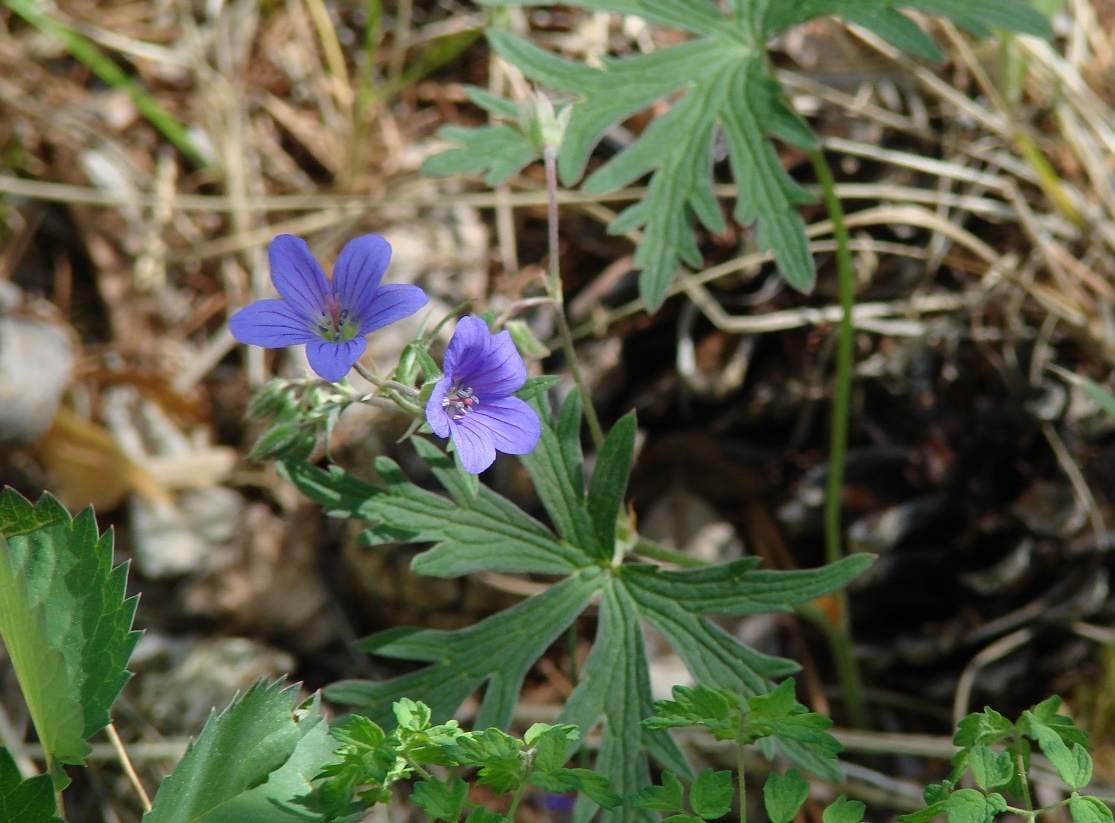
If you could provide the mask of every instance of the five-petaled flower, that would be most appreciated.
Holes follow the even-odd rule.
[[[507,330],[492,335],[483,319],[473,316],[460,318],[445,355],[443,366],[444,376],[436,383],[426,407],[426,417],[436,435],[451,438],[463,469],[477,475],[495,462],[496,450],[511,454],[525,454],[534,448],[540,436],[541,426],[537,415],[525,402],[512,394],[525,383],[527,374],[525,365]]]
[[[284,233],[274,238],[268,250],[272,281],[282,299],[261,299],[236,312],[229,320],[232,335],[240,342],[268,348],[305,344],[308,361],[314,372],[327,381],[336,382],[345,376],[367,348],[365,335],[414,313],[429,301],[418,286],[399,284],[380,285],[391,256],[391,247],[383,237],[371,234],[354,239],[343,248],[336,260],[332,282],[328,281],[304,240]]]

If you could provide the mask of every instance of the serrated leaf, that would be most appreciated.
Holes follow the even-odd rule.
[[[503,124],[472,129],[450,126],[443,127],[438,133],[439,137],[459,146],[428,157],[422,164],[421,173],[428,176],[440,177],[460,173],[485,172],[485,181],[490,187],[501,185],[539,157],[535,149],[522,133],[513,127]]]
[[[547,773],[537,772],[531,775],[528,782],[547,791],[561,794],[573,792],[580,792],[597,805],[605,809],[612,809],[622,804],[622,799],[612,788],[607,778],[591,770],[579,768],[574,769],[562,768]]]
[[[654,714],[642,722],[644,726],[651,729],[696,726],[706,727],[717,739],[731,739],[737,731],[740,713],[739,700],[731,693],[699,684],[695,687],[679,686],[672,687],[673,700],[659,700],[654,703]]]
[[[515,791],[525,782],[524,765],[522,758],[523,743],[498,729],[491,728],[459,737],[450,745],[449,752],[454,761],[462,765],[479,767],[477,783],[490,787],[493,792],[498,795]]]
[[[562,768],[569,758],[570,745],[580,737],[576,727],[569,725],[551,726],[547,724],[535,724],[524,735],[524,740],[534,751],[532,762],[533,767],[540,772],[553,772]]]
[[[899,816],[897,819],[903,823],[928,823],[944,813],[945,799],[934,802],[925,808],[914,812]]]
[[[997,804],[977,790],[965,788],[952,793],[943,803],[943,809],[949,823],[991,823],[997,812]]]
[[[846,795],[842,794],[825,809],[822,814],[822,823],[860,823],[864,816],[866,807],[863,802],[856,800],[848,800]]]
[[[479,807],[470,812],[464,823],[505,823],[504,818],[501,814]]]
[[[1004,786],[1012,780],[1015,774],[1014,762],[1010,753],[1005,751],[996,753],[985,746],[974,746],[969,753],[967,762],[972,774],[980,788],[988,790]]]
[[[377,539],[436,544],[413,560],[415,570],[426,575],[451,577],[483,569],[508,572],[567,573],[587,563],[585,555],[574,546],[555,539],[550,531],[510,502],[483,485],[474,499],[450,459],[428,441],[415,439],[414,443],[440,483],[455,496],[453,501],[409,482],[395,463],[382,457],[374,465],[386,487],[373,486],[335,467],[327,471],[302,463],[285,462],[278,464],[280,472],[310,498],[321,504],[329,516],[368,520]]]
[[[808,797],[809,785],[798,769],[791,768],[783,775],[772,771],[763,787],[764,804],[771,823],[791,823]]]
[[[239,823],[247,819],[257,823],[289,823],[300,818],[292,804],[310,790],[310,782],[329,760],[334,744],[319,713],[314,710],[293,711],[298,697],[297,687],[284,687],[282,683],[260,683],[235,699],[221,714],[212,713],[197,740],[189,746],[177,768],[162,782],[151,809],[143,818],[144,823]]]
[[[1089,795],[1082,796],[1074,791],[1069,800],[1069,809],[1073,823],[1112,823],[1115,819],[1110,808],[1101,800],[1097,797]]]
[[[634,795],[633,805],[639,808],[658,811],[677,811],[683,809],[683,786],[676,776],[671,771],[665,771],[662,776],[662,785],[647,785]]]
[[[127,564],[113,567],[112,535],[99,535],[91,508],[72,518],[55,499],[45,494],[35,506],[10,489],[0,493],[0,628],[43,748],[51,762],[80,764],[89,750],[86,739],[109,723],[109,709],[130,675],[125,668],[140,634],[131,630],[137,598],[125,598]],[[57,789],[69,781],[60,770],[54,769]]]
[[[689,804],[693,812],[700,817],[707,819],[719,818],[729,813],[734,796],[733,773],[729,771],[714,771],[710,768],[704,770],[696,776],[691,784],[689,794]]]
[[[40,775],[26,779],[23,779],[13,758],[6,748],[0,746],[0,819],[8,823],[65,823],[55,815],[56,805],[53,783],[49,775]]]
[[[424,810],[433,820],[457,821],[463,811],[469,788],[468,784],[461,777],[453,777],[452,788],[435,779],[424,780],[415,784],[409,799]]]

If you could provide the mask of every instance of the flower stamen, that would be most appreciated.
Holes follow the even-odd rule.
[[[460,385],[460,381],[456,381],[447,392],[442,406],[451,419],[458,420],[473,411],[475,407],[480,406],[480,401],[471,387]]]

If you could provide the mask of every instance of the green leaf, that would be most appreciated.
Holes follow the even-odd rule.
[[[9,488],[0,494],[0,629],[44,751],[52,762],[80,764],[89,751],[86,739],[108,724],[110,707],[130,675],[125,669],[140,633],[131,630],[137,598],[125,598],[127,564],[113,567],[112,534],[99,535],[91,508],[72,518],[55,499],[45,494],[35,506]],[[52,768],[59,790],[69,781],[61,770]]]
[[[504,183],[540,156],[534,147],[517,128],[503,124],[475,129],[470,129],[454,126],[446,126],[439,130],[438,136],[460,146],[428,157],[422,164],[421,173],[428,176],[440,177],[460,173],[472,173],[485,172],[485,182],[493,188]]]
[[[6,748],[0,746],[0,818],[8,823],[63,823],[62,819],[55,815],[56,803],[52,778],[48,775],[40,775],[26,779],[23,779],[13,758]]]
[[[932,802],[927,808],[903,815],[896,818],[903,823],[927,823],[937,818],[944,813],[945,799]]]
[[[848,801],[846,795],[842,794],[822,812],[822,823],[860,823],[864,816],[866,807],[862,801]]]
[[[370,520],[373,534],[377,539],[436,544],[415,558],[413,565],[418,573],[442,577],[458,576],[482,569],[509,572],[557,573],[570,572],[587,562],[582,551],[556,539],[542,524],[525,514],[521,509],[483,485],[474,499],[450,459],[428,441],[414,438],[414,446],[428,463],[436,478],[454,497],[453,501],[410,482],[395,463],[382,457],[374,465],[386,487],[373,486],[335,467],[325,471],[304,463],[286,462],[278,464],[280,472],[309,497],[322,505],[329,516]]]
[[[470,786],[460,777],[454,777],[452,781],[452,789],[436,779],[422,780],[415,784],[409,799],[424,810],[431,818],[438,820],[457,821],[462,813]]]
[[[575,726],[569,725],[552,726],[548,724],[534,724],[524,735],[524,742],[534,750],[532,764],[535,769],[541,772],[554,772],[562,768],[569,758],[570,745],[579,739],[579,733]]]
[[[845,585],[857,576],[875,560],[873,555],[858,553],[819,568],[793,571],[758,570],[758,558],[746,558],[729,563],[701,568],[665,571],[647,566],[628,569],[629,579],[642,590],[683,600],[688,610],[707,615],[760,613],[789,611],[795,605],[809,601]]]
[[[1089,795],[1082,796],[1074,791],[1069,800],[1069,809],[1073,823],[1113,823],[1114,818],[1110,808],[1101,800],[1097,797]]]
[[[1073,746],[1070,751],[1072,759],[1064,769],[1058,768],[1059,776],[1070,786],[1075,789],[1082,788],[1091,782],[1093,771],[1093,760],[1084,746],[1078,744]]]
[[[462,765],[479,767],[477,783],[491,788],[496,795],[504,794],[517,790],[525,781],[524,764],[522,758],[523,743],[498,729],[491,728],[459,737],[449,746],[449,753],[454,761]]]
[[[602,552],[602,559],[610,559],[614,551],[617,520],[622,510],[633,459],[636,424],[634,413],[625,416],[615,423],[600,452],[593,474],[587,505],[597,543]]]
[[[632,802],[635,807],[645,809],[657,811],[683,811],[683,787],[676,775],[669,771],[665,771],[662,776],[662,785],[647,785],[635,794]]]
[[[664,99],[672,104],[632,143],[594,172],[583,185],[586,191],[605,194],[651,174],[646,197],[623,212],[609,228],[615,234],[642,227],[644,236],[635,256],[643,301],[652,312],[662,305],[679,265],[700,266],[703,260],[693,234],[694,218],[713,233],[723,231],[724,221],[711,184],[712,144],[719,129],[726,137],[732,175],[739,191],[733,216],[742,224],[756,223],[759,248],[771,251],[785,280],[799,290],[811,289],[816,275],[797,207],[810,198],[785,172],[769,139],[773,137],[803,148],[815,148],[814,135],[790,107],[779,84],[768,73],[765,43],[785,30],[819,16],[838,14],[923,57],[940,57],[934,44],[899,7],[945,16],[980,36],[1001,28],[1049,37],[1049,21],[1027,4],[1018,0],[805,0],[742,4],[723,16],[712,3],[695,0],[581,0],[576,4],[596,12],[613,12],[688,31],[697,37],[677,45],[620,59],[604,57],[600,69],[562,59],[508,33],[489,29],[488,39],[499,54],[536,81],[577,96],[558,157],[562,181],[569,186],[581,177],[593,148],[608,129]],[[539,0],[482,0],[489,5],[536,5]],[[477,146],[477,157],[490,159],[490,149]]]
[[[791,823],[809,795],[809,785],[798,769],[791,768],[783,775],[773,772],[769,775],[763,790],[765,807],[771,823]]]
[[[737,733],[740,714],[739,699],[732,693],[698,684],[694,687],[674,686],[672,690],[674,700],[659,700],[654,703],[654,715],[642,722],[644,726],[651,729],[699,726],[706,728],[718,739],[733,739]]]
[[[584,462],[579,443],[581,416],[580,396],[573,391],[566,400],[557,427],[553,425],[551,415],[542,398],[536,397],[530,403],[539,414],[542,430],[538,445],[528,454],[521,458],[533,481],[535,490],[559,534],[593,560],[611,558],[610,546],[607,552],[599,545],[590,515],[587,510],[582,475]]]
[[[824,758],[834,760],[843,748],[839,741],[825,730],[833,724],[830,718],[810,711],[796,700],[794,679],[786,680],[768,694],[760,695],[748,699],[748,710],[744,729],[745,739],[751,740],[769,736],[784,741],[796,741],[812,747]]]
[[[974,789],[965,788],[952,793],[943,803],[943,809],[950,823],[991,823],[998,812],[1005,810],[1005,804],[1000,796],[996,795],[989,797]]]
[[[599,570],[587,569],[516,605],[463,630],[453,632],[430,630],[388,630],[359,643],[363,650],[398,659],[430,662],[434,665],[383,682],[342,681],[325,689],[328,699],[362,707],[379,722],[389,704],[407,695],[419,695],[431,708],[435,719],[451,717],[467,696],[488,682],[475,725],[501,727],[509,723],[524,678],[532,665],[580,613],[603,583]]]
[[[559,382],[560,378],[552,375],[542,375],[528,378],[521,389],[515,392],[515,396],[524,400],[529,400],[547,391]]]
[[[500,814],[479,807],[470,812],[464,823],[505,823],[504,817]]]
[[[729,771],[716,771],[705,769],[694,778],[689,790],[689,804],[693,812],[700,817],[707,819],[719,818],[729,813],[735,793],[733,785],[733,773]]]
[[[631,796],[648,783],[647,746],[674,771],[687,772],[687,765],[672,740],[662,734],[642,730],[640,720],[650,714],[650,686],[644,639],[637,608],[625,587],[610,581],[600,594],[599,619],[596,638],[578,683],[559,716],[560,721],[574,724],[586,735],[602,721],[604,732],[596,764],[596,771],[608,778],[616,792],[622,796]]]
[[[316,705],[294,711],[299,692],[296,686],[285,687],[280,683],[260,683],[235,699],[221,714],[212,713],[196,742],[191,744],[178,766],[161,784],[152,809],[143,818],[144,823],[233,823],[248,820],[258,823],[282,823],[300,819],[292,805],[310,790],[310,782],[330,760],[334,745]]]
[[[963,718],[958,725],[958,730],[953,740],[954,744],[965,749],[978,745],[990,745],[1001,741],[1016,734],[1018,731],[1014,723],[995,710],[988,707],[981,713],[972,713]]]
[[[977,783],[981,789],[988,790],[1000,787],[1009,783],[1015,776],[1014,762],[1010,753],[1006,751],[995,753],[985,746],[975,746],[970,750],[967,763]]]
[[[536,773],[532,775],[529,782],[547,790],[560,793],[579,792],[597,805],[605,809],[613,809],[621,805],[623,800],[612,788],[609,780],[603,775],[589,769],[577,768],[572,769],[562,768],[549,773]]]

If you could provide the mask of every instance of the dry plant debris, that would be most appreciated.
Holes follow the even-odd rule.
[[[229,314],[268,288],[264,248],[277,232],[300,234],[326,259],[355,234],[375,229],[396,245],[395,277],[422,284],[444,311],[467,299],[498,310],[538,291],[544,212],[540,178],[530,171],[501,190],[417,177],[438,125],[480,121],[460,90],[465,81],[520,96],[527,84],[477,41],[483,15],[456,0],[397,3],[372,31],[364,6],[313,1],[143,4],[61,0],[48,15],[120,70],[127,82],[113,85],[51,29],[34,25],[9,2],[0,11],[0,275],[6,296],[0,308],[0,441],[20,441],[3,452],[2,480],[32,495],[46,488],[116,518],[146,594],[139,618],[160,641],[125,701],[137,747],[158,742],[145,720],[168,709],[143,699],[217,638],[249,635],[284,647],[227,654],[227,666],[278,673],[296,653],[295,672],[315,686],[368,667],[339,649],[370,626],[405,617],[455,623],[445,607],[494,608],[478,593],[429,589],[436,603],[394,602],[424,595],[385,550],[370,560],[347,533],[315,520],[268,469],[238,460],[252,440],[241,419],[252,389],[273,373],[301,374],[296,358],[237,347],[226,329]],[[865,665],[906,729],[940,731],[957,691],[975,706],[995,693],[1024,705],[1052,688],[1077,694],[1099,740],[1115,735],[1115,714],[1103,696],[1083,688],[1096,670],[1108,679],[1115,666],[1093,652],[1115,618],[1109,594],[1114,428],[1076,387],[1048,370],[1055,365],[1109,384],[1115,356],[1115,15],[1105,0],[1066,0],[1054,42],[973,43],[947,25],[936,26],[949,62],[930,66],[906,58],[864,32],[820,22],[779,43],[780,77],[838,165],[859,274],[856,404],[846,506],[850,537],[884,557],[853,598]],[[633,504],[651,523],[683,537],[694,532],[668,513],[677,500],[692,500],[706,529],[782,568],[816,561],[826,388],[832,341],[831,229],[818,209],[804,212],[822,275],[814,296],[788,293],[741,228],[701,240],[708,267],[677,280],[674,299],[652,318],[632,299],[631,245],[602,229],[631,190],[606,201],[564,193],[563,267],[600,407],[613,416],[635,406],[646,434]],[[512,12],[512,24],[573,59],[662,47],[678,36],[628,19],[534,10]],[[391,422],[374,410],[341,429],[336,453],[355,464],[394,448]],[[11,337],[45,327],[58,343],[32,379],[11,358]],[[809,637],[778,621],[734,628],[783,653],[809,658]],[[35,408],[59,410],[23,437],[5,399],[42,390]],[[135,818],[119,778],[108,768],[93,773],[115,820]],[[608,135],[621,145],[646,124],[636,117]],[[824,661],[814,661],[812,701],[823,703]],[[912,711],[908,695],[937,702],[937,714]],[[805,178],[805,159],[788,149],[782,161]],[[381,341],[386,359],[405,339]],[[151,103],[181,129],[160,125]],[[1051,683],[1054,670],[1081,675]],[[144,767],[159,773],[158,751]],[[356,569],[359,586],[340,584]]]

